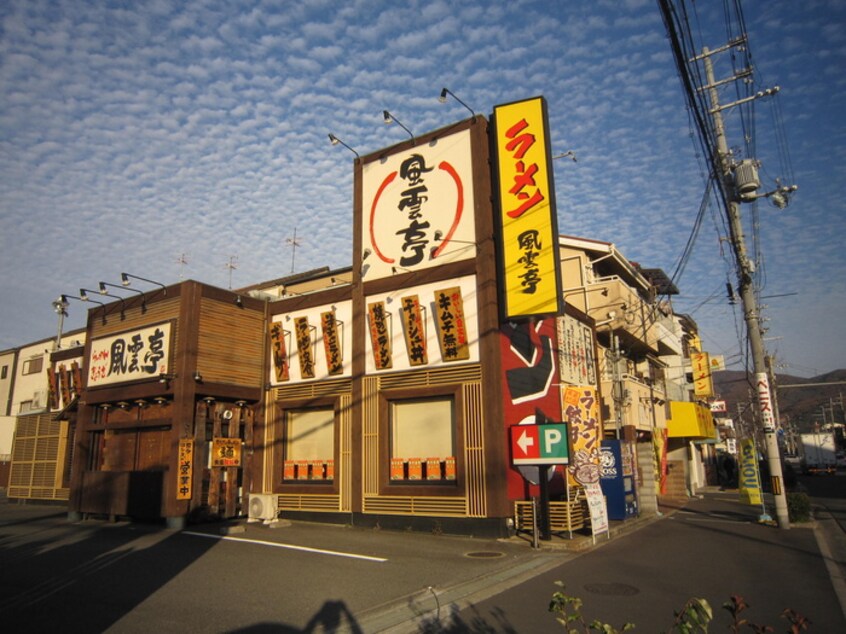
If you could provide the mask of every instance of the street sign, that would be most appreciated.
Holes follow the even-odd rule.
[[[569,439],[568,426],[563,423],[554,423],[550,424],[539,424],[515,425],[510,428],[511,434],[512,465],[561,465],[569,463]]]

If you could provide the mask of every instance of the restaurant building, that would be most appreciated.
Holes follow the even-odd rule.
[[[209,517],[304,518],[371,526],[501,535],[511,530],[516,502],[538,494],[539,467],[516,463],[512,427],[567,423],[563,459],[552,467],[546,493],[557,500],[571,499],[588,472],[597,473],[602,439],[641,441],[645,451],[631,450],[630,460],[649,462],[645,478],[658,483],[660,470],[651,438],[667,427],[662,409],[657,418],[654,408],[665,388],[652,374],[644,384],[642,416],[620,429],[602,422],[615,416],[603,384],[612,380],[597,358],[597,328],[607,312],[598,302],[576,302],[564,290],[579,285],[582,298],[609,286],[641,316],[649,309],[650,284],[620,256],[615,258],[634,291],[615,280],[600,280],[602,243],[591,243],[579,267],[594,266],[597,279],[583,280],[567,268],[584,244],[558,234],[544,101],[540,98],[497,107],[490,122],[479,115],[354,160],[353,266],[338,270],[318,269],[231,292],[189,280],[169,287],[136,277],[152,289],[90,310],[81,357],[81,383],[56,414],[70,423],[68,509],[73,518],[92,514],[166,520],[174,528]],[[625,308],[610,332],[638,339],[643,367],[660,365],[656,329],[625,321]]]

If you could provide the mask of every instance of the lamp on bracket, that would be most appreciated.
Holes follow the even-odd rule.
[[[166,386],[169,386],[170,382],[178,376],[175,374],[170,374],[164,371],[159,373],[159,377],[158,382]]]
[[[562,158],[571,158],[572,162],[577,162],[577,158],[575,152],[572,150],[568,150],[568,151],[551,157],[554,160]]]
[[[439,246],[432,247],[430,251],[429,259],[435,259],[448,244],[453,243],[478,247],[477,242],[450,238],[445,241],[442,230],[436,230],[433,235],[433,241],[437,243],[444,243]]]
[[[356,158],[360,160],[360,156],[358,152],[350,146],[333,134],[329,132],[328,136],[330,143],[334,146],[339,144],[343,146],[349,150],[354,154],[355,154]]]
[[[62,294],[60,297],[60,301],[66,304],[68,299],[74,299],[78,301],[85,302],[89,302],[97,304],[104,307],[102,315],[102,322],[105,326],[106,322],[105,305],[104,303],[90,298],[86,295],[84,298],[71,295]]]
[[[409,134],[411,138],[413,143],[416,142],[413,134],[411,130],[407,127],[387,110],[383,110],[383,119],[385,124],[389,125],[393,122],[395,122]]]
[[[122,285],[126,287],[130,286],[131,282],[129,281],[132,279],[143,281],[148,283],[160,286],[164,290],[164,294],[166,294],[167,290],[165,285],[159,282],[124,272],[122,272],[121,275]]]
[[[143,291],[122,285],[118,285],[102,281],[99,281],[99,292],[101,295],[112,296],[107,292],[106,287],[111,287],[123,290],[127,290],[141,295],[142,309],[142,313],[146,312],[146,299]]]
[[[451,91],[448,88],[444,87],[441,91],[440,95],[438,99],[440,103],[446,103],[447,99],[447,95],[450,95],[463,106],[469,111],[470,111],[473,117],[473,121],[475,122],[476,114],[468,105],[459,98]]]
[[[369,271],[370,265],[363,262],[373,253],[370,248],[366,248],[362,251],[361,260],[361,264],[360,268],[359,273],[362,278],[366,276],[367,272]]]
[[[125,319],[125,301],[123,297],[115,295],[109,294],[108,292],[94,291],[89,289],[79,288],[80,297],[85,301],[90,301],[86,293],[97,293],[120,300],[121,304],[120,312],[121,320]]]

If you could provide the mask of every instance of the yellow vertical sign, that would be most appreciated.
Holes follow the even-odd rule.
[[[757,456],[754,440],[750,439],[742,439],[740,445],[739,486],[739,491],[741,502],[751,505],[758,505],[762,503],[760,479]]]
[[[179,500],[190,500],[192,496],[193,456],[194,442],[193,438],[179,438],[178,455],[178,473],[177,494],[176,498]]]
[[[560,304],[557,223],[547,137],[547,124],[545,100],[541,97],[494,107],[498,179],[499,216],[501,232],[500,275],[502,281],[504,318],[508,319],[558,313]]]
[[[713,385],[710,362],[708,353],[700,352],[693,352],[689,355],[691,359],[695,396],[710,397],[714,395]]]

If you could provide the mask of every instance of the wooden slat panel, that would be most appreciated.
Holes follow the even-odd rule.
[[[18,417],[14,442],[12,450],[12,463],[10,467],[10,486],[8,492],[9,497],[23,499],[67,499],[67,489],[57,490],[62,483],[61,469],[64,462],[67,443],[62,441],[63,434],[67,434],[68,423],[64,421],[54,421],[49,414],[38,414]]]
[[[305,511],[328,512],[337,512],[341,510],[341,498],[337,495],[290,494],[281,494],[279,497],[279,508],[284,511]]]
[[[226,383],[251,387],[264,382],[263,354],[265,344],[264,317],[262,312],[237,308],[234,304],[225,303],[207,298],[202,298],[200,306],[200,315],[197,366],[205,381]]]
[[[379,377],[366,377],[363,382],[362,391],[363,442],[362,447],[363,475],[363,496],[378,494],[379,457],[378,444],[379,403],[378,399],[379,383]]]
[[[466,516],[467,512],[466,505],[467,499],[459,497],[404,496],[366,496],[364,500],[364,512],[372,514],[399,515],[442,516]]]
[[[353,459],[352,452],[352,398],[349,393],[340,398],[340,423],[339,436],[340,440],[339,455],[339,465],[336,465],[336,477],[340,477],[340,510],[348,512],[352,510],[352,463]]]
[[[96,317],[93,323],[91,339],[95,339],[105,336],[146,327],[152,324],[170,320],[174,320],[174,327],[172,332],[174,339],[174,349],[178,349],[178,339],[179,335],[177,326],[180,303],[180,297],[175,297],[166,300],[153,303],[148,303],[146,312],[142,312],[141,307],[132,308],[125,311],[125,319],[121,320],[119,311],[107,316],[107,322],[104,326],[100,320],[101,310],[99,306],[95,313]],[[147,295],[153,297],[155,291]]]
[[[480,383],[464,384],[464,415],[465,465],[466,489],[468,497],[468,515],[478,517],[485,517],[487,513],[487,489],[485,485],[485,464],[482,393]]]

